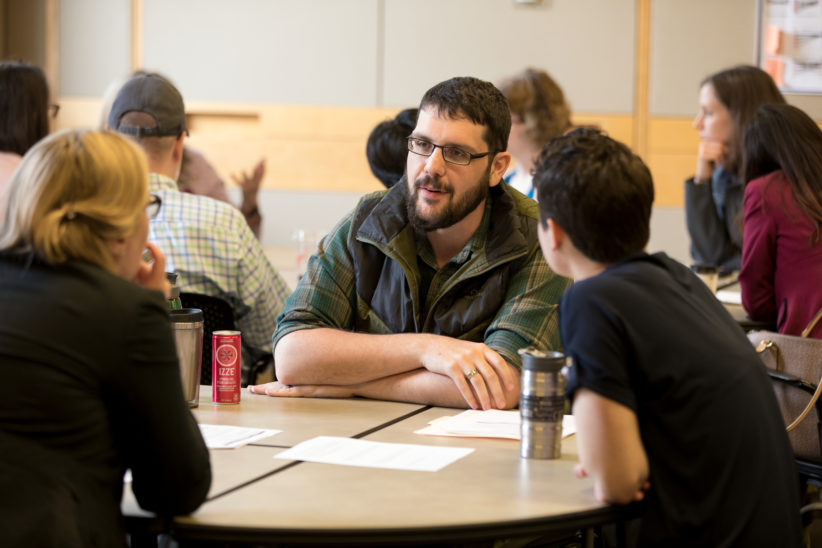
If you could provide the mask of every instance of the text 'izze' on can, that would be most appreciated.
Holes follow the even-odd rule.
[[[212,335],[212,401],[216,404],[236,404],[240,402],[241,384],[241,331],[222,331],[214,331]]]

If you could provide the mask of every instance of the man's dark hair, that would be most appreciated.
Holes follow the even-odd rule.
[[[0,151],[11,152],[22,155],[49,132],[48,112],[49,108],[49,89],[43,70],[26,62],[8,61],[0,63]]]
[[[407,139],[414,129],[416,125],[418,111],[417,107],[404,110],[397,114],[395,118],[381,122],[373,129],[368,138],[366,148],[366,153],[370,168],[372,172],[386,188],[390,188],[401,178],[405,171],[408,152]]]
[[[549,142],[538,157],[533,180],[538,196],[541,223],[546,224],[548,219],[553,219],[567,233],[575,247],[592,260],[603,263],[613,263],[643,250],[648,242],[650,231],[649,224],[654,192],[652,177],[646,165],[626,146],[612,139],[597,129],[579,128]]]
[[[484,139],[493,153],[506,151],[511,124],[511,118],[507,100],[500,90],[490,83],[471,77],[456,77],[440,83],[428,90],[423,97],[420,104],[420,110],[430,106],[435,107],[439,113],[453,119],[467,119],[475,124],[485,126]]]

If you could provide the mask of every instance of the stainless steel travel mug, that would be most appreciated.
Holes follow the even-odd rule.
[[[184,397],[190,407],[198,407],[202,360],[203,336],[203,314],[200,309],[190,308],[169,311],[179,365]]]
[[[552,351],[542,351],[526,347],[518,352],[523,357],[520,405],[521,425],[521,443],[520,452],[522,458],[554,459],[559,457],[562,437],[562,423],[565,406],[565,378],[561,372],[565,362],[564,354]]]

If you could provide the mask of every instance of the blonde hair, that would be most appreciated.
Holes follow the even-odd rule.
[[[539,150],[554,137],[562,134],[571,128],[571,110],[559,85],[544,71],[528,67],[522,72],[506,80],[500,85],[500,89],[508,100],[510,111],[521,119],[525,125],[525,134]]]
[[[65,130],[41,140],[25,155],[9,184],[9,196],[3,223],[0,227],[0,249],[34,253],[50,264],[59,264],[71,259],[79,259],[96,265],[116,274],[114,261],[107,243],[131,235],[137,228],[148,199],[148,172],[144,153],[134,144],[115,132],[88,130]]]

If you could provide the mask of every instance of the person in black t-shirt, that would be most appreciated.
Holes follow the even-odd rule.
[[[562,344],[572,362],[567,389],[577,423],[578,477],[591,476],[597,498],[617,505],[645,498],[646,508],[638,533],[641,546],[800,546],[798,482],[793,457],[771,384],[762,363],[739,327],[698,277],[664,254],[646,255],[653,190],[652,178],[645,164],[626,147],[594,129],[578,129],[549,143],[538,160],[534,178],[540,209],[539,240],[551,269],[576,281],[561,299],[559,315]]]

